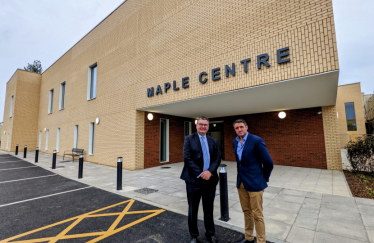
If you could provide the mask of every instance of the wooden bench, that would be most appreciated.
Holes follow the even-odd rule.
[[[67,155],[68,155],[72,156],[73,160],[74,163],[74,157],[77,156],[83,155],[84,149],[80,149],[74,148],[70,151],[71,150],[64,151],[63,158],[64,161],[64,157]]]

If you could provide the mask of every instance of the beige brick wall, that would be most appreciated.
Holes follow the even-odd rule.
[[[79,147],[88,151],[89,137],[89,124],[99,117],[101,121],[95,130],[95,151],[93,156],[84,155],[86,160],[115,167],[117,156],[123,156],[124,168],[133,170],[143,168],[144,160],[144,113],[135,110],[139,108],[191,98],[325,72],[339,69],[331,0],[297,1],[255,1],[241,0],[235,1],[219,0],[215,1],[195,0],[128,0],[123,4],[43,73],[40,91],[40,97],[38,130],[43,131],[41,151],[50,153],[55,149],[57,128],[61,127],[60,153],[73,147],[74,133],[74,125],[79,125]],[[146,94],[147,88],[152,87],[176,80],[181,88],[181,78],[189,76],[190,88],[148,98]],[[94,63],[98,64],[97,99],[86,101],[87,89],[88,67]],[[206,71],[210,75],[211,69],[221,67],[221,80],[214,82],[210,80],[204,85],[198,82],[199,72]],[[289,46],[291,62],[281,65],[277,64],[276,50]],[[60,84],[66,80],[66,95],[65,110],[58,111]],[[268,52],[270,66],[257,70],[256,56]],[[236,76],[227,78],[222,74],[224,65],[236,62]],[[52,87],[55,91],[53,113],[47,115],[49,91]],[[248,73],[244,73],[240,60],[251,58]],[[50,130],[49,149],[45,151],[45,136],[44,127]]]
[[[325,142],[326,157],[327,163],[327,168],[331,170],[342,170],[342,164],[341,153],[339,143],[338,130],[338,126],[336,110],[336,106],[326,106],[322,108],[323,123]]]
[[[19,144],[19,151],[23,151],[25,145],[27,145],[29,151],[34,149],[35,151],[37,139],[38,117],[39,97],[41,78],[41,74],[18,69],[16,72],[7,84],[7,91],[4,115],[4,127],[7,127],[6,131],[11,133],[10,151],[14,151],[16,144]],[[9,117],[11,98],[14,94],[14,109],[12,118]],[[6,142],[1,147],[2,149],[6,149]],[[6,140],[8,135],[3,134]]]
[[[365,121],[365,113],[363,105],[360,83],[351,84],[338,86],[337,99],[336,103],[336,107],[338,114],[338,124],[339,130],[338,130],[340,142],[340,146],[343,147],[348,143],[349,139],[355,140],[359,136],[366,134]],[[345,107],[345,103],[349,102],[354,102],[355,114],[356,117],[357,131],[348,131],[347,128],[346,116]]]
[[[3,126],[1,136],[2,137],[1,141],[1,149],[3,150],[10,151],[14,151],[16,147],[12,147],[13,123],[14,119],[15,101],[16,97],[17,79],[18,72],[16,71],[7,83],[6,86],[6,92],[4,108],[3,121]],[[13,115],[14,116],[10,117],[11,99],[11,98],[13,95],[14,97],[13,110]],[[8,145],[8,150],[7,147],[7,143]],[[3,133],[5,132],[6,134]]]

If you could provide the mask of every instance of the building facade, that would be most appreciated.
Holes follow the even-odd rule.
[[[55,149],[60,154],[75,147],[85,149],[85,160],[115,167],[117,156],[123,157],[124,169],[135,170],[181,161],[184,136],[193,132],[195,119],[200,116],[207,116],[211,119],[210,135],[218,139],[225,160],[234,160],[232,144],[235,135],[231,123],[237,118],[245,118],[249,124],[249,131],[264,138],[275,164],[341,170],[341,164],[336,105],[339,67],[332,4],[331,0],[254,1],[148,0],[127,0],[69,50],[41,75],[18,70],[8,82],[4,114],[4,124],[1,149],[11,151],[15,150],[15,144],[27,145],[30,150],[40,147],[40,152],[51,153]],[[277,116],[282,111],[287,114],[282,120]]]

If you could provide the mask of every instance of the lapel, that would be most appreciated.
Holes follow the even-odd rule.
[[[251,135],[248,131],[247,141],[246,139],[242,153],[242,158],[243,156],[243,155],[248,147],[249,146],[250,138]]]
[[[197,132],[196,131],[194,138],[196,144],[201,155],[202,157],[203,155],[203,153],[201,145],[199,136]]]

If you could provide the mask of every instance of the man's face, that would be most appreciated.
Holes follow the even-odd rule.
[[[197,132],[202,136],[203,136],[208,132],[209,128],[209,122],[206,120],[202,120],[200,119],[196,125]]]
[[[248,128],[249,127],[243,124],[245,123],[235,123],[234,127],[235,131],[238,136],[243,137],[246,135]]]

